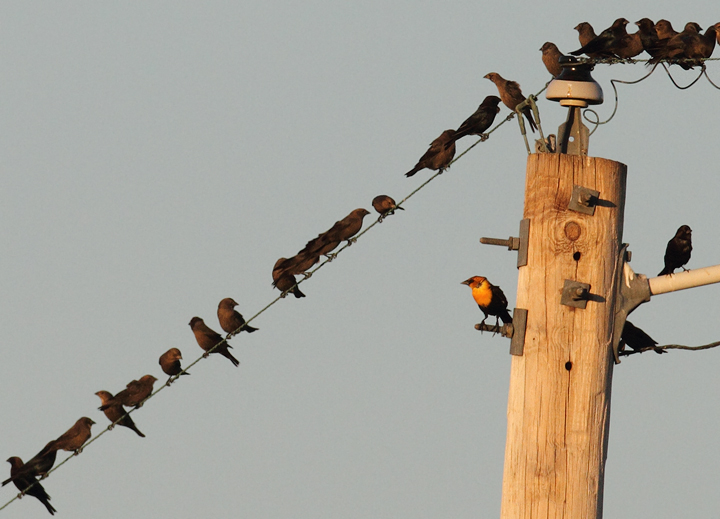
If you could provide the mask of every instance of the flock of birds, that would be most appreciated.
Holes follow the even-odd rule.
[[[654,24],[649,18],[644,18],[635,23],[639,27],[637,32],[630,34],[625,30],[629,22],[624,18],[618,18],[609,28],[596,35],[592,26],[587,22],[582,22],[574,28],[578,31],[581,48],[570,53],[576,57],[582,54],[595,59],[629,59],[646,52],[650,57],[648,64],[656,64],[663,60],[678,65],[687,70],[702,64],[702,60],[710,58],[717,42],[720,44],[720,23],[712,24],[703,35],[701,26],[695,22],[688,22],[681,32],[674,31],[671,22],[663,19]],[[563,71],[558,59],[563,55],[554,43],[547,42],[541,47],[543,63],[552,77],[556,77]]]
[[[622,17],[597,37],[589,23],[583,22],[577,26],[582,47],[570,54],[577,55],[584,53],[592,58],[631,58],[645,51],[655,60],[691,60],[677,63],[687,69],[698,63],[690,61],[711,56],[716,38],[720,42],[720,23],[713,25],[702,35],[698,24],[690,22],[681,33],[674,32],[670,23],[663,19],[654,25],[647,17],[637,22],[640,31],[629,35],[624,28],[629,22]],[[484,76],[495,84],[501,97],[488,95],[475,112],[456,129],[445,130],[405,176],[410,177],[425,168],[443,173],[455,156],[455,142],[464,136],[475,135],[487,139],[485,132],[493,123],[501,101],[512,111],[525,100],[518,83],[491,72]],[[291,293],[297,298],[306,297],[299,289],[296,275],[311,276],[309,270],[324,256],[329,260],[334,259],[333,251],[344,241],[351,245],[370,211],[358,208],[310,241],[294,257],[278,259],[272,270],[273,285],[282,292],[281,297]],[[92,418],[82,417],[62,435],[46,444],[41,451],[25,463],[17,456],[9,457],[10,475],[1,485],[13,482],[23,495],[30,495],[41,501],[52,516],[57,510],[49,503],[50,497],[40,483],[54,465],[58,451],[62,450],[79,454],[91,436]],[[189,324],[197,342],[206,357],[211,353],[217,353],[227,358],[237,367],[240,363],[229,351],[228,339],[242,331],[252,333],[258,330],[248,325],[242,315],[234,309],[238,304],[230,297],[219,302],[217,314],[220,326],[228,334],[225,338],[207,326],[201,317],[193,317]],[[149,374],[127,384],[125,388],[114,396],[104,389],[95,393],[101,400],[100,408],[112,424],[129,428],[141,437],[145,436],[137,427],[125,408],[139,408],[152,393],[157,378]],[[496,327],[501,319],[506,324],[512,323],[507,300],[502,290],[481,276],[474,276],[462,282],[471,288],[473,298],[484,315],[483,323],[490,316],[496,316]],[[689,262],[691,250],[691,229],[683,224],[668,244],[664,258],[665,266],[659,275],[669,275]],[[665,352],[644,332],[627,321],[620,344],[625,344],[637,351],[653,349],[659,353]],[[178,348],[171,348],[160,357],[159,363],[170,384],[181,375],[190,375],[181,368],[182,355]],[[562,55],[553,43],[547,42],[542,46],[543,62],[552,76],[557,77],[561,71],[559,59]],[[380,214],[379,222],[401,208],[387,194],[373,198],[372,206]],[[522,110],[533,132],[537,128],[529,106]]]

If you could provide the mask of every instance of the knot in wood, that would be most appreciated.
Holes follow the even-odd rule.
[[[575,221],[571,221],[565,224],[564,231],[565,235],[570,241],[574,241],[578,240],[581,234],[581,228],[579,224]]]

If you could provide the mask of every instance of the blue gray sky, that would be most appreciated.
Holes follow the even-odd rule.
[[[373,197],[384,192],[399,201],[430,175],[426,170],[407,180],[403,175],[443,130],[457,127],[496,87],[482,76],[492,71],[520,82],[526,95],[540,90],[548,79],[538,48],[550,40],[566,52],[579,48],[574,25],[588,20],[599,32],[618,17],[668,19],[678,28],[693,20],[704,28],[718,21],[716,3],[606,2],[602,3],[448,2],[232,2],[228,1],[42,2],[23,0],[0,4],[0,166],[3,172],[0,193],[0,336],[4,344],[0,366],[1,455],[28,458],[84,415],[106,426],[95,391],[116,391],[148,372],[164,380],[156,359],[171,346],[180,348],[187,364],[201,355],[187,322],[196,314],[217,330],[217,301],[232,296],[248,318],[278,295],[271,287],[271,267],[358,206],[369,208]],[[500,507],[510,361],[508,340],[474,331],[481,314],[461,280],[481,274],[502,287],[513,307],[517,285],[514,253],[478,244],[479,237],[515,235],[522,212],[526,153],[515,121],[510,121],[405,204],[406,211],[384,221],[302,285],[305,299],[286,298],[252,323],[261,331],[231,340],[240,368],[214,355],[132,415],[146,439],[120,427],[105,435],[43,483],[61,517],[438,518],[498,517]],[[718,350],[630,356],[615,368],[604,508],[606,517],[714,517],[720,507],[720,479]],[[628,164],[624,241],[630,243],[635,271],[651,275],[660,271],[666,243],[682,223],[693,227],[694,248],[690,269],[720,263],[718,232],[718,91],[703,79],[687,91],[677,89],[660,71],[638,85],[620,85],[618,114],[591,137],[590,154]],[[660,296],[636,310],[631,319],[661,343],[700,345],[720,339],[718,285]],[[595,70],[607,101],[596,110],[604,120],[613,110],[612,78],[632,80],[645,74],[643,65],[618,65]],[[44,506],[26,497],[0,512],[7,519],[47,517]],[[542,98],[539,104],[545,132],[554,134],[566,110]],[[720,64],[712,62],[708,73],[720,85]],[[685,85],[695,76],[678,70],[673,74]],[[15,494],[6,486],[0,492],[0,506]]]

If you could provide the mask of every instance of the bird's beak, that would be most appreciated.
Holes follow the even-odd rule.
[[[468,285],[470,284],[470,280],[466,280],[460,283],[464,285]]]

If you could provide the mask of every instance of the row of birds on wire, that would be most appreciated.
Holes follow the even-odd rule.
[[[648,66],[663,61],[678,65],[687,70],[699,65],[703,66],[703,60],[711,58],[716,42],[720,43],[720,22],[708,27],[703,35],[701,25],[695,22],[688,22],[680,33],[675,31],[669,21],[664,19],[654,23],[648,18],[644,18],[634,23],[639,27],[636,33],[628,33],[626,27],[629,22],[624,18],[618,18],[611,26],[597,35],[589,22],[582,22],[576,26],[581,47],[569,53],[574,56],[585,55],[593,59],[631,59],[645,52],[649,55]],[[558,59],[563,55],[554,43],[548,41],[541,47],[543,63],[552,77],[556,77],[563,71]]]
[[[501,77],[498,73],[492,72],[484,76],[496,85],[500,96],[488,95],[476,111],[456,129],[445,130],[405,175],[410,177],[425,168],[443,173],[455,156],[455,142],[465,136],[474,135],[485,141],[486,133],[500,111],[499,105],[501,101],[514,113],[517,106],[525,100],[518,83]],[[324,255],[330,262],[334,257],[334,250],[344,241],[350,246],[363,225],[363,218],[371,213],[363,208],[358,208],[310,241],[294,257],[278,259],[272,270],[273,286],[281,291],[281,298],[291,293],[297,298],[306,297],[300,290],[296,276],[310,277],[310,270]],[[13,482],[23,495],[30,495],[41,501],[52,516],[57,511],[50,503],[50,497],[40,483],[53,467],[58,451],[62,450],[79,454],[91,435],[92,419],[82,416],[70,429],[44,446],[38,453],[25,463],[17,456],[9,457],[10,475],[1,485]],[[236,309],[237,303],[230,297],[219,302],[217,314],[220,326],[228,335],[224,338],[205,324],[201,317],[193,317],[189,324],[205,358],[211,353],[219,353],[238,367],[239,362],[229,351],[228,339],[242,331],[253,333],[258,329],[251,327]],[[149,374],[130,382],[116,395],[104,390],[96,392],[101,401],[100,408],[113,425],[119,425],[131,429],[139,436],[144,437],[125,408],[139,408],[152,394],[156,377]],[[625,44],[620,44],[626,34],[627,19],[618,19],[611,28],[596,36],[586,21],[577,26],[583,47],[571,54],[585,53],[591,57],[628,57]],[[471,288],[473,298],[484,315],[483,323],[491,315],[506,324],[512,323],[507,299],[501,289],[481,276],[474,276],[462,282]],[[647,18],[638,22],[642,48],[634,56],[645,50],[656,59],[678,59],[677,46],[673,41],[684,41],[682,35],[692,28],[670,37],[659,38],[671,24],[663,20],[653,25]],[[691,248],[690,227],[682,226],[668,245],[662,274],[669,274],[689,261]],[[171,348],[158,359],[161,369],[168,377],[167,386],[182,375],[190,375],[181,366],[182,355],[178,348]],[[623,332],[623,342],[638,351],[653,349],[658,343],[628,322]],[[381,221],[401,208],[388,195],[379,195],[371,202]],[[543,47],[543,61],[551,74],[556,77],[560,72],[555,66],[560,55],[554,44],[548,42]],[[664,55],[647,44],[642,34],[649,31],[657,35],[666,50]],[[530,108],[526,106],[520,111],[527,119],[532,131],[537,128]],[[715,38],[715,25],[706,32]]]

